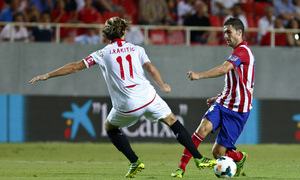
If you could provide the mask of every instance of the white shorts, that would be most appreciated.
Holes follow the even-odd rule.
[[[171,110],[165,101],[157,94],[156,95],[152,101],[148,103],[141,107],[131,111],[126,112],[122,112],[115,110],[117,109],[112,108],[107,118],[110,123],[115,126],[122,127],[127,127],[132,125],[136,123],[143,115],[149,120],[153,123],[155,123],[161,119],[165,118],[171,114]]]

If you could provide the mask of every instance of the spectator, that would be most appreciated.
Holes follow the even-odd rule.
[[[239,2],[239,0],[211,0],[210,4],[211,6],[211,13],[212,15],[225,16],[229,15],[231,13],[231,9],[234,5],[235,4]]]
[[[11,35],[11,28],[15,28],[13,30],[13,37],[14,41],[19,42],[28,42],[29,40],[29,35],[27,30],[24,26],[16,25],[18,26],[13,26],[10,24],[6,24],[2,30],[0,34],[0,40],[5,41],[10,41]],[[24,17],[22,13],[16,13],[13,18],[13,22],[24,22]]]
[[[125,11],[125,9],[121,6],[114,4],[112,0],[94,0],[93,5],[97,10],[103,14],[105,12],[111,12],[124,13]]]
[[[51,17],[53,22],[56,23],[70,23],[74,17],[74,13],[71,12],[69,15],[65,9],[65,1],[63,0],[58,0],[56,8],[54,9],[52,13],[52,17]],[[62,39],[67,37],[69,29],[67,28],[62,27],[61,29],[60,27],[60,38],[62,38]]]
[[[31,31],[31,36],[30,40],[32,41],[41,42],[43,41],[50,42],[52,41],[54,29],[48,24],[41,24],[36,27],[32,27],[30,33]],[[46,12],[41,13],[41,23],[50,23],[51,21],[51,16],[50,12]]]
[[[275,45],[278,46],[286,46],[287,42],[286,41],[286,37],[285,33],[275,33]],[[263,37],[262,35],[262,38],[260,42],[260,45],[263,46],[270,46],[271,44],[271,32],[267,32]],[[284,28],[283,23],[281,18],[277,18],[274,23],[274,28],[277,29],[281,29],[283,32]]]
[[[177,22],[178,25],[183,25],[185,20],[190,16],[195,14],[195,11],[194,6],[195,0],[183,0],[185,1],[180,1],[177,6],[178,21]]]
[[[296,11],[297,14],[300,15],[300,0],[293,0],[293,4],[295,5]]]
[[[173,21],[173,22],[177,22],[178,20],[177,5],[177,0],[167,0],[167,2],[169,13]]]
[[[75,0],[65,0],[65,9],[68,14],[77,12],[77,4]]]
[[[172,19],[169,13],[167,4],[165,0],[140,0],[139,3],[139,20],[140,24],[157,25],[170,25],[175,24],[172,20]]]
[[[243,14],[245,14],[243,10],[243,7],[241,3],[238,3],[234,4],[234,5],[232,9],[232,14],[226,16],[224,19],[223,23],[227,21],[228,19],[233,17],[236,18],[240,19],[244,25],[245,30],[249,29],[248,28],[248,22],[246,16]],[[244,37],[243,37],[244,39],[249,41],[250,42],[251,40],[249,32],[245,31],[244,33]],[[256,37],[253,38],[256,39]]]
[[[78,18],[77,2],[74,0],[64,0],[65,4],[65,11],[68,13],[69,17],[68,23],[76,23]]]
[[[64,39],[64,42],[67,43],[75,43],[73,42],[80,44],[98,44],[100,43],[100,39],[98,33],[97,35],[97,30],[94,28],[89,28],[88,27],[87,34],[83,34],[75,37],[74,38],[70,37]]]
[[[84,7],[85,5],[85,0],[76,0],[77,8],[78,11]]]
[[[144,36],[140,28],[136,26],[129,26],[129,29],[127,29],[126,34],[126,38],[125,40],[129,42],[134,44],[141,45],[144,43]],[[128,14],[124,14],[123,17],[125,19],[129,22],[133,21],[132,20],[132,16]]]
[[[300,33],[296,33],[290,32],[291,33],[286,33],[287,43],[288,46],[300,46],[300,36],[299,38]],[[292,19],[288,22],[287,30],[288,29],[292,29],[299,30],[300,24],[298,20],[294,18]]]
[[[20,0],[20,5],[18,9],[22,12],[25,17],[27,23],[28,22],[39,22],[40,20],[40,11],[36,8],[38,7],[33,6],[29,6],[29,0]]]
[[[262,36],[264,36],[267,32],[267,30],[270,30],[274,28],[274,25],[276,17],[274,15],[273,7],[270,5],[269,5],[265,7],[265,16],[261,18],[258,22],[258,28],[260,29],[258,33],[257,40],[258,43],[260,43]]]
[[[244,15],[243,8],[242,4],[238,3],[234,4],[232,11],[232,14],[226,16],[223,22],[223,23],[228,20],[228,19],[233,17],[236,18],[240,19],[244,25],[245,30],[246,29],[248,28],[248,24],[246,16]]]
[[[296,13],[296,9],[291,0],[274,0],[274,12],[276,17],[279,17],[283,19],[283,23],[285,27],[287,25],[289,20],[295,17],[298,18],[300,17],[300,15]]]
[[[0,0],[0,13],[4,7],[5,3],[5,0]]]
[[[184,21],[184,25],[189,26],[210,26],[210,22],[208,18],[205,16],[204,15],[204,3],[201,1],[196,1],[194,7],[194,8],[196,12],[195,14],[189,17]],[[191,34],[191,42],[198,42],[202,44],[204,44],[206,43],[208,39],[209,33],[208,31],[192,31]]]
[[[78,17],[78,21],[82,23],[99,23],[101,19],[100,20],[101,16],[97,10],[97,9],[92,6],[92,0],[85,0],[85,6],[81,9],[79,10]]]
[[[6,8],[4,8],[1,12],[0,17],[0,21],[3,22],[12,22],[13,20],[13,18],[16,13],[20,13],[19,8],[20,0],[6,0]]]
[[[52,12],[54,5],[54,4],[53,0],[30,0],[29,2],[29,6],[32,7],[36,7],[40,13],[45,12],[43,11],[47,11],[51,13],[52,13]]]
[[[92,6],[92,0],[85,0],[85,6],[83,8],[79,10],[78,15],[78,21],[81,23],[100,23],[101,21],[101,15],[97,10],[97,9]],[[78,32],[79,35],[83,34],[87,34],[87,30],[82,28],[81,27],[78,31]]]

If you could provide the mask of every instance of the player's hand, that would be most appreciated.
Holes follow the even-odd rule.
[[[209,107],[216,101],[216,97],[212,97],[212,98],[207,99],[206,103],[208,106]]]
[[[166,93],[172,92],[171,91],[171,87],[167,84],[162,84],[164,85],[160,88],[161,90],[162,91]]]
[[[190,80],[196,80],[200,79],[199,74],[195,72],[191,71],[187,72],[188,78],[190,78]]]
[[[49,78],[49,75],[47,74],[43,75],[41,75],[34,77],[31,81],[30,79],[29,84],[33,84],[37,82],[37,81],[46,80]]]

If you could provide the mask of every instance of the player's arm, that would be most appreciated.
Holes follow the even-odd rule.
[[[69,63],[51,72],[47,73],[46,74],[37,76],[32,79],[29,83],[32,84],[36,83],[37,81],[46,80],[53,77],[66,75],[69,74],[74,73],[78,71],[86,68],[86,65],[85,65],[83,60],[81,60],[81,61]]]
[[[164,92],[169,93],[171,90],[170,86],[168,84],[164,84],[164,83],[159,72],[154,65],[153,66],[151,62],[147,62],[143,65],[144,67],[151,77],[155,83],[159,86],[160,90]]]
[[[190,70],[187,74],[191,81],[192,80],[197,80],[207,78],[212,78],[221,76],[228,73],[231,70],[235,68],[233,64],[228,61],[225,61],[223,64],[216,67],[210,70],[198,73],[191,71]]]

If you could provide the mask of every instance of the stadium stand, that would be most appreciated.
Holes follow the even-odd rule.
[[[222,18],[220,16],[214,15],[210,15],[208,16],[211,26],[214,27],[223,27]],[[222,44],[223,38],[223,34],[220,30],[220,32],[217,32],[217,33],[218,41],[217,39],[218,44]],[[214,45],[216,44],[212,44],[210,45]]]
[[[254,6],[254,0],[247,0],[246,3],[241,3],[243,7],[243,11],[247,14],[245,15],[253,15],[254,14],[253,10]]]
[[[265,15],[265,14],[264,10],[266,6],[271,5],[271,3],[267,2],[255,2],[254,5],[254,10],[255,14],[257,17],[261,17]]]
[[[248,15],[246,16],[247,20],[249,29],[250,28],[255,28],[257,27],[257,23],[256,25],[254,18],[255,20],[254,16],[250,15]],[[253,45],[256,44],[256,40],[257,34],[256,32],[249,32],[249,38],[251,39],[248,39],[248,43],[249,45]]]
[[[168,44],[175,45],[184,45],[185,43],[185,33],[184,31],[176,30],[172,30],[168,31],[168,33],[167,40]]]
[[[108,19],[112,17],[119,16],[119,14],[115,12],[109,12],[107,11],[103,13],[103,16],[104,22]]]
[[[167,43],[167,35],[165,30],[151,30],[149,34],[149,36],[151,44],[160,45],[166,45]]]

